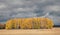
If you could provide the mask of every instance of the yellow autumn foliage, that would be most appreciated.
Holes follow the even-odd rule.
[[[33,22],[32,20],[33,24],[32,22],[33,27],[31,28],[35,29],[39,29],[40,27],[40,18],[33,18]]]
[[[24,28],[27,29],[25,28],[30,29],[32,28],[32,19],[28,18],[30,19],[27,18],[23,19],[21,25],[20,25],[23,30]]]
[[[17,29],[21,28],[22,29],[41,29],[39,28],[43,29],[45,28],[46,29],[53,28],[53,24],[54,25],[52,20],[48,18],[13,18],[15,19],[11,19],[6,22],[6,29]]]

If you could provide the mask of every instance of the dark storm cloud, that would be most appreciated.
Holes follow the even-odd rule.
[[[58,21],[60,18],[60,0],[0,0],[0,20],[3,21],[7,20],[11,18],[20,18],[33,17],[47,17],[53,19],[53,20],[55,24],[59,24],[60,22]]]

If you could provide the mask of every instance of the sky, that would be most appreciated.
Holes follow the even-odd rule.
[[[55,25],[60,25],[60,0],[0,0],[0,22],[2,22],[2,23],[12,18],[23,18],[36,17],[47,17],[52,19]]]

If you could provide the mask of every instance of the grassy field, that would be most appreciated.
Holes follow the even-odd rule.
[[[47,29],[19,29],[7,30],[6,29],[0,30],[0,35],[60,35],[60,28],[58,27],[59,28]]]

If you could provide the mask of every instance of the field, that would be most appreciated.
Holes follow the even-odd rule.
[[[58,26],[57,28],[49,29],[15,29],[11,30],[1,29],[0,31],[0,35],[60,35],[60,28]]]

